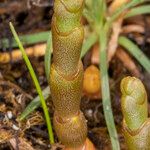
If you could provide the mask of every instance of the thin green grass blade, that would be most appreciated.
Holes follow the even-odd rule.
[[[50,31],[49,36],[47,42],[46,51],[45,52],[44,61],[45,71],[47,79],[48,83],[49,82],[50,72],[51,58],[52,43],[52,35]]]
[[[106,9],[107,5],[105,0],[99,0],[99,8],[97,12],[97,15],[99,19],[99,21],[98,21],[101,27],[103,24],[105,19]]]
[[[150,73],[150,61],[145,55],[139,47],[130,40],[127,38],[123,36],[119,37],[119,41],[118,39],[119,44],[125,48],[126,48],[126,49],[130,54],[131,52],[131,55],[135,57],[139,63],[143,66],[148,73]]]
[[[145,5],[141,6],[138,7],[134,8],[133,8],[126,14],[125,18],[133,17],[133,16],[145,14],[149,14],[150,12],[150,5]]]
[[[120,150],[120,147],[117,133],[114,121],[113,112],[112,114],[111,100],[110,95],[109,80],[107,68],[108,68],[107,63],[107,55],[106,51],[107,47],[107,32],[106,32],[103,30],[101,30],[99,42],[100,43],[100,47],[99,52],[100,50],[100,57],[99,55],[100,61],[100,62],[99,66],[101,71],[100,70],[100,74],[102,85],[102,99],[104,114],[108,130],[111,141],[112,147],[113,150]]]
[[[48,108],[47,107],[43,96],[42,91],[41,89],[38,81],[32,66],[29,60],[27,55],[26,54],[22,44],[14,28],[14,27],[10,21],[10,28],[17,43],[21,51],[26,64],[29,70],[31,76],[35,85],[35,86],[40,98],[42,106],[46,121],[47,125],[48,131],[50,142],[52,145],[54,142],[54,138],[53,134],[52,127],[49,114],[48,112]]]
[[[113,16],[110,16],[109,20],[108,18],[108,23],[111,24],[114,20],[120,16],[120,14],[126,10],[131,8],[135,6],[144,2],[146,0],[132,0],[126,4],[123,5],[115,11],[112,15]]]
[[[47,41],[49,34],[50,31],[46,31],[44,32],[36,33],[25,35],[19,36],[20,40],[21,40],[23,45],[31,45],[36,43],[43,42]],[[9,39],[2,39],[1,42],[0,49],[4,48],[5,49],[9,48],[10,44],[9,46]],[[11,44],[12,48],[17,47],[18,47],[18,46],[14,38],[12,38]]]
[[[101,16],[103,13],[103,9],[101,3],[103,3],[98,0],[93,0],[92,3],[92,10],[90,11],[93,11],[94,17],[95,22],[99,22],[99,21],[102,16]],[[99,12],[99,13],[98,14],[98,12]]]
[[[83,15],[87,20],[89,24],[95,23],[94,22],[94,18],[92,14],[91,15],[90,11],[85,8],[83,11]]]
[[[83,57],[92,46],[93,45],[94,45],[97,40],[97,35],[93,33],[94,34],[90,34],[90,35],[85,41],[83,44],[81,52],[81,59]]]
[[[37,108],[40,107],[41,103],[40,101],[40,97],[38,96],[32,100],[28,105],[20,116],[19,115],[19,120],[23,120],[32,112]],[[47,100],[50,95],[50,90],[48,85],[42,92],[44,99]]]

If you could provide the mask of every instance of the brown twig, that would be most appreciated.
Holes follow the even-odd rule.
[[[127,25],[122,28],[122,33],[128,33],[135,32],[140,33],[144,33],[145,31],[144,27],[140,25],[134,24],[130,24],[132,25]]]
[[[118,48],[116,53],[117,59],[118,57],[123,64],[131,73],[133,75],[137,77],[140,77],[140,73],[137,66],[136,65],[132,59],[122,48]]]
[[[118,48],[115,53],[117,58],[122,62],[127,69],[128,70],[132,73],[131,74],[137,77],[140,77],[140,73],[136,65],[132,59],[122,48]],[[94,46],[92,55],[91,59],[91,63],[94,64],[99,64],[99,46],[97,45],[95,46]]]
[[[98,51],[99,47],[99,44],[97,43],[93,46],[92,51],[92,52],[91,56],[92,54],[91,59],[91,63],[97,65],[99,61],[99,56],[98,58],[99,54],[99,49]]]
[[[26,141],[26,139],[23,138],[18,138],[18,140],[15,139],[15,138],[10,139],[10,141],[9,141],[14,150],[18,150],[16,148],[18,146],[19,150],[36,150],[33,148],[30,143]],[[19,140],[19,141],[18,141]]]
[[[117,8],[126,3],[130,1],[131,0],[113,0],[113,1],[108,9],[109,13],[112,14]]]
[[[17,50],[13,50],[11,53],[11,54],[7,52],[1,53],[0,54],[0,63],[9,63],[10,61],[14,62],[19,60],[22,59],[22,54],[20,50],[18,48]],[[43,56],[45,54],[46,44],[44,43],[45,44],[40,44],[27,48],[26,47],[26,52],[29,57],[36,57]]]
[[[123,20],[123,17],[121,17],[116,20],[118,21],[115,21],[112,25],[112,34],[110,40],[108,44],[108,57],[107,55],[108,59],[108,62],[110,62],[115,54],[116,52],[116,50],[118,46],[118,39],[121,32],[121,28]]]
[[[21,93],[23,93],[27,98],[32,99],[34,98],[32,96],[28,94],[20,88],[20,87],[13,83],[9,81],[0,80],[0,86],[7,86],[13,88],[11,89],[15,89]]]

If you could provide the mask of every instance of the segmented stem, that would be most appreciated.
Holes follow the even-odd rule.
[[[121,83],[121,89],[122,95],[121,102],[122,110],[124,118],[123,125],[123,133],[129,150],[150,150],[150,139],[149,141],[150,133],[150,119],[148,118],[147,99],[147,95],[144,86],[140,80],[134,77],[127,77],[123,79]]]
[[[53,41],[54,53],[53,51],[54,59],[54,63],[57,70],[62,74],[68,77],[74,75],[77,71],[79,67],[78,65],[79,63],[80,54],[84,36],[84,32],[83,28],[80,23],[81,13],[82,15],[83,4],[83,0],[55,0],[54,9],[54,13],[52,21],[52,29]]]
[[[80,20],[82,13],[83,8],[84,0],[55,0],[54,7],[54,14],[52,20],[52,27],[53,49],[53,63],[51,68],[50,79],[50,86],[53,102],[55,107],[54,120],[54,126],[58,137],[63,144],[67,147],[79,147],[85,143],[87,132],[87,127],[85,118],[80,110],[80,102],[82,89],[83,73],[83,66],[80,60],[80,56],[82,44],[84,36],[84,31],[82,25],[80,24]]]
[[[124,117],[126,123],[129,129],[130,128],[131,130],[135,130],[137,129],[146,121],[148,116],[147,101],[147,95],[144,87],[141,81],[138,79],[134,77],[127,77],[123,79],[121,83],[121,89],[122,95],[121,102],[122,110]]]

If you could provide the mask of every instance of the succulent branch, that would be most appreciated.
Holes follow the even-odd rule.
[[[79,68],[79,61],[81,49],[84,37],[84,31],[82,25],[80,24],[80,20],[82,13],[84,1],[82,0],[56,0],[54,4],[54,13],[52,21],[52,29],[53,41],[54,53],[53,51],[54,59],[54,63],[57,70],[62,74],[68,77],[69,76],[76,74]]]
[[[54,14],[52,20],[52,27],[53,49],[53,63],[51,68],[50,79],[50,87],[53,101],[55,108],[54,118],[53,122],[56,133],[60,141],[68,148],[77,148],[83,146],[86,140],[87,132],[87,127],[85,118],[83,114],[80,110],[80,102],[82,89],[83,75],[83,66],[80,60],[80,55],[82,44],[84,37],[84,31],[82,25],[80,24],[80,20],[82,13],[84,2],[84,0],[55,0],[54,7]]]
[[[147,99],[147,95],[144,86],[140,80],[134,77],[127,77],[123,79],[121,83],[121,90],[122,94],[121,101],[122,110],[124,118],[123,123],[123,133],[129,150],[150,150],[150,139],[149,141],[150,133],[150,119],[148,118]]]

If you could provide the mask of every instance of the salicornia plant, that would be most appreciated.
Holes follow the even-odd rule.
[[[82,63],[80,60],[80,55],[82,44],[84,37],[84,31],[82,25],[80,24],[80,20],[82,13],[84,2],[84,0],[55,0],[54,7],[54,14],[52,20],[52,30],[53,52],[53,63],[51,67],[50,76],[50,87],[52,98],[55,108],[54,117],[53,121],[55,130],[58,137],[61,142],[68,148],[74,148],[83,147],[86,140],[87,133],[87,129],[86,120],[83,114],[80,110],[80,102],[82,89],[83,73],[83,68]]]
[[[134,77],[127,77],[123,79],[121,83],[121,90],[122,94],[121,101],[122,110],[124,118],[123,123],[123,133],[129,150],[150,150],[150,120],[148,117],[148,116],[147,95],[144,86],[140,80]]]
[[[146,71],[150,73],[150,61],[136,45],[136,44],[124,36],[120,36],[121,30],[119,31],[117,36],[111,36],[114,28],[113,25],[119,22],[119,26],[121,27],[124,20],[132,16],[135,16],[139,14],[150,13],[149,8],[150,6],[144,3],[144,2],[148,0],[115,0],[108,6],[105,0],[85,0],[84,15],[88,22],[88,28],[87,37],[83,44],[81,56],[83,57],[88,50],[96,43],[100,44],[99,53],[100,62],[99,64],[100,68],[102,88],[102,99],[104,114],[106,122],[112,145],[112,150],[120,150],[120,146],[119,143],[116,129],[111,106],[111,101],[109,85],[109,78],[107,68],[108,70],[109,63],[114,55],[118,45],[123,47],[132,55],[137,59],[140,64],[144,67]],[[76,101],[68,99],[63,100],[65,94],[72,98],[72,92],[65,92],[68,85],[67,84],[71,83],[70,87],[74,86],[78,87],[74,83],[75,74],[79,68],[79,55],[82,41],[81,32],[81,26],[79,21],[81,14],[82,0],[56,0],[55,3],[55,13],[54,13],[52,29],[53,34],[54,62],[52,66],[52,74],[56,73],[59,79],[55,81],[62,83],[66,86],[60,92],[60,86],[55,85],[56,89],[59,89],[58,93],[64,93],[60,102],[59,105],[66,103],[73,106]],[[23,119],[31,112],[40,105],[38,96],[26,109],[22,114],[20,118]],[[59,107],[55,104],[58,99],[54,97],[53,99],[56,110],[55,116],[62,116],[56,118],[61,118],[66,119],[69,115],[62,114],[60,109],[58,110]],[[79,108],[79,102],[73,110],[71,106],[69,109],[72,109],[70,115],[74,115],[76,111],[77,106]],[[43,92],[46,99],[49,93],[49,87]],[[57,98],[58,96],[57,91],[53,90],[52,94],[53,98],[56,94]],[[115,44],[112,44],[111,37],[115,37]],[[65,107],[68,109],[68,106]],[[73,103],[69,102],[73,101]],[[32,107],[34,103],[34,107]]]

